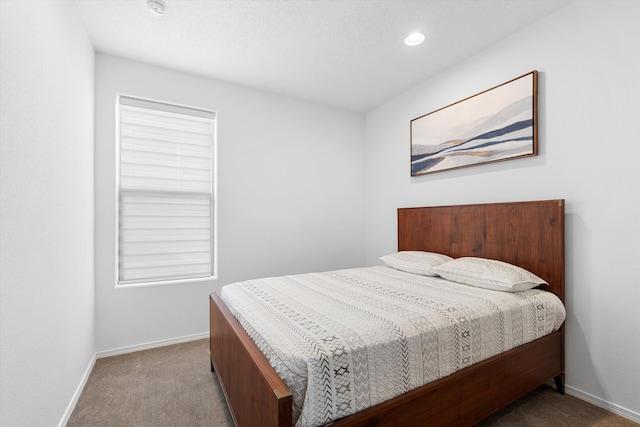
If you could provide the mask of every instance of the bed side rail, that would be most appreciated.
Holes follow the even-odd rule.
[[[211,294],[210,299],[210,346],[212,367],[219,380],[236,426],[243,427],[290,427],[292,423],[292,396],[290,391],[274,370],[258,348],[241,326],[217,294]]]

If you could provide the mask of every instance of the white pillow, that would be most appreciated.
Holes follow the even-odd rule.
[[[532,273],[520,267],[501,261],[490,259],[471,257],[462,257],[447,262],[443,264],[433,268],[433,271],[443,278],[455,282],[477,287],[493,290],[511,292],[515,292],[532,288],[542,285],[549,285],[545,281]]]
[[[401,251],[396,253],[391,254],[380,257],[381,260],[387,265],[393,268],[403,271],[420,275],[433,276],[438,276],[433,270],[433,267],[454,259],[446,255],[436,253],[420,251]]]

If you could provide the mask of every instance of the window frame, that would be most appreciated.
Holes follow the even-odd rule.
[[[166,285],[199,282],[209,280],[214,280],[218,278],[218,236],[217,221],[218,215],[217,204],[217,129],[218,113],[215,111],[193,106],[119,93],[115,96],[115,208],[114,212],[115,232],[114,248],[115,252],[115,289],[138,287]],[[121,102],[123,98],[134,102],[139,101],[139,106],[148,105],[159,105],[167,108],[158,110],[177,113],[196,112],[212,116],[211,121],[212,130],[211,163],[210,215],[211,231],[210,241],[211,247],[211,274],[206,276],[169,278],[160,280],[154,279],[146,279],[126,281],[120,281],[120,237],[121,159]],[[203,117],[197,114],[191,115],[198,117]],[[187,191],[175,193],[190,193]]]

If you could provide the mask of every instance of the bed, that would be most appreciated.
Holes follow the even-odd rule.
[[[543,287],[564,302],[564,200],[502,203],[398,209],[398,251],[425,251],[445,254],[454,258],[471,257],[498,259],[523,268],[544,279],[550,285]],[[475,364],[332,423],[336,426],[377,425],[382,426],[431,424],[436,425],[472,425],[553,378],[559,392],[564,393],[564,332],[561,328],[556,331]],[[235,423],[239,426],[293,426],[292,393],[219,296],[213,293],[210,298],[210,334],[211,368],[216,372]]]

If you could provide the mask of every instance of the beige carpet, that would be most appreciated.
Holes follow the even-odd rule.
[[[68,426],[194,426],[233,426],[232,422],[215,374],[210,371],[208,340],[205,339],[97,360],[83,392],[69,421]],[[600,426],[638,427],[638,424],[568,395],[561,396],[552,388],[543,386],[478,425],[483,427],[490,426]]]

